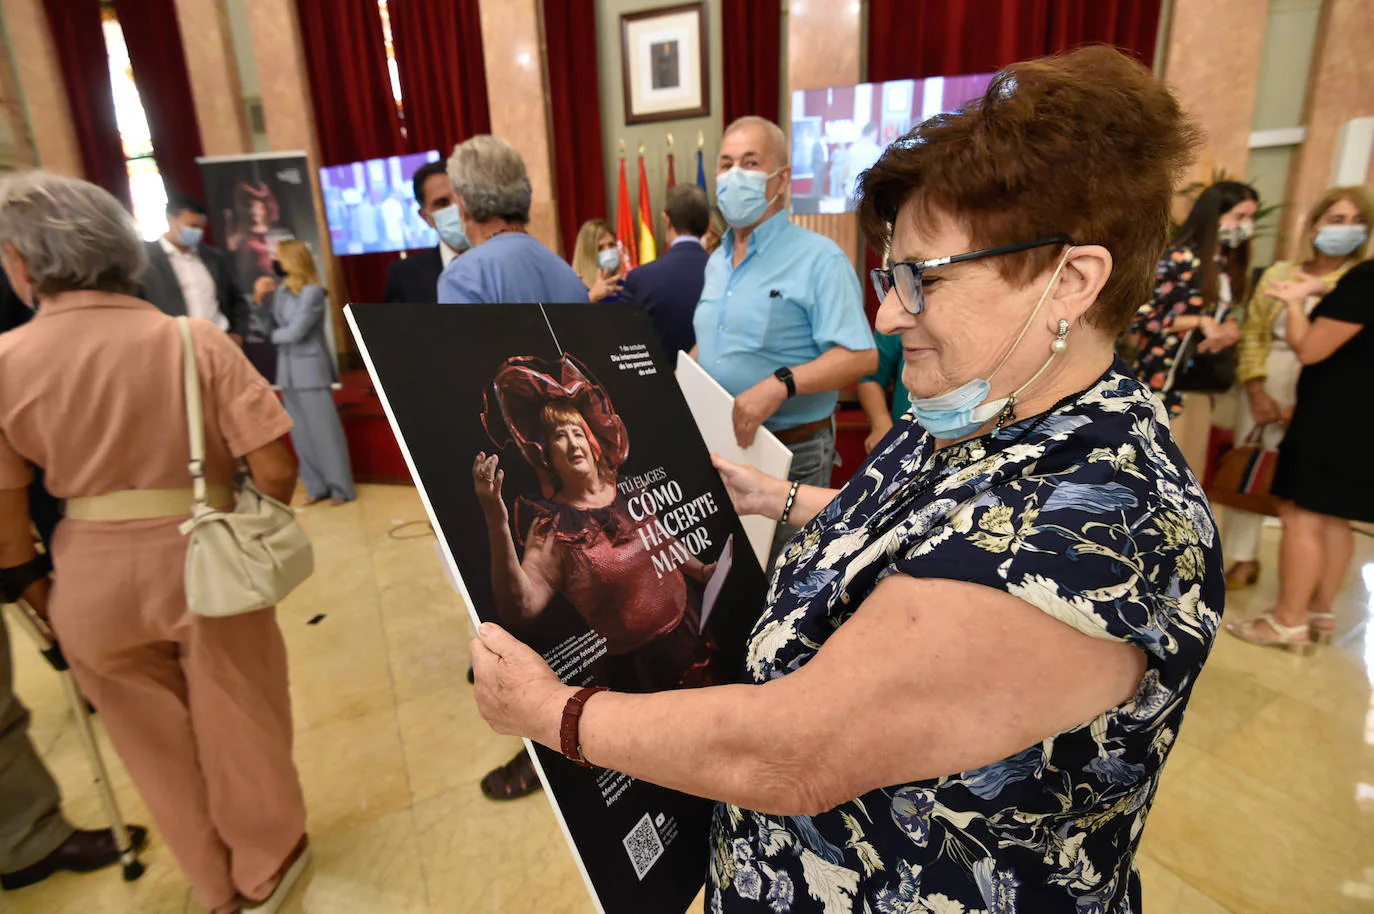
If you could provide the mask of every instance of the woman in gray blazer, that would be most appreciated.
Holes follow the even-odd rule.
[[[338,379],[337,368],[325,335],[326,296],[308,247],[297,239],[279,242],[273,267],[283,280],[279,287],[268,277],[261,278],[254,290],[255,322],[278,348],[277,384],[282,388],[284,404],[294,424],[290,438],[299,458],[300,476],[308,495],[307,506],[328,499],[336,506],[356,498],[346,440],[330,388]]]

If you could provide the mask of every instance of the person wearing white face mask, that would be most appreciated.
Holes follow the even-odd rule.
[[[1364,259],[1368,246],[1369,225],[1374,219],[1374,204],[1363,187],[1354,186],[1329,188],[1310,210],[1299,259],[1277,262],[1264,271],[1256,285],[1256,293],[1248,306],[1238,347],[1238,382],[1244,387],[1248,408],[1239,415],[1234,440],[1245,443],[1260,426],[1261,444],[1267,450],[1277,450],[1293,413],[1302,364],[1289,341],[1287,303],[1268,292],[1277,285],[1311,277],[1318,280],[1323,294],[1333,288],[1352,266]],[[1228,507],[1225,513],[1224,555],[1231,564],[1227,573],[1228,589],[1238,589],[1255,584],[1260,573],[1258,558],[1262,516]],[[1304,313],[1309,315],[1321,297],[1313,293],[1303,303]],[[1314,626],[1327,624],[1321,616]]]
[[[1241,336],[1232,308],[1245,300],[1254,220],[1259,206],[1255,189],[1236,181],[1219,181],[1204,189],[1157,267],[1153,298],[1140,308],[1128,334],[1137,349],[1133,366],[1139,378],[1158,393],[1170,412],[1173,431],[1195,474],[1204,477],[1211,424],[1211,395],[1227,391],[1235,382],[1234,346]]]
[[[454,196],[456,215],[472,249],[449,264],[438,280],[439,303],[561,302],[587,302],[587,290],[570,266],[527,232],[532,192],[528,173],[520,153],[510,143],[489,134],[477,135],[456,146],[446,165]],[[436,226],[443,232],[453,216],[446,209],[436,216]]]
[[[729,125],[723,137],[718,161],[717,202],[730,228],[707,264],[704,288],[694,319],[696,346],[693,353],[704,369],[735,397],[733,421],[738,444],[748,447],[762,425],[793,450],[791,478],[811,485],[828,486],[834,461],[834,411],[840,390],[877,369],[877,355],[853,264],[833,241],[793,224],[785,211],[790,172],[786,139],[778,126],[759,117],[744,117]],[[773,545],[774,555],[796,529],[781,524]]]
[[[171,316],[184,316],[211,321],[241,345],[251,325],[248,299],[237,287],[227,255],[222,251],[203,242],[207,219],[205,207],[199,201],[172,193],[167,204],[168,231],[155,241],[145,243],[150,265],[142,280],[141,297]]]
[[[437,301],[437,282],[443,270],[470,247],[457,214],[444,162],[430,162],[420,167],[412,177],[420,217],[440,235],[440,243],[434,247],[415,252],[389,265],[384,300],[388,303],[428,303]]]
[[[617,300],[625,278],[623,261],[616,236],[607,222],[600,219],[592,219],[581,225],[576,241],[571,265],[588,290],[588,299],[593,302]]]

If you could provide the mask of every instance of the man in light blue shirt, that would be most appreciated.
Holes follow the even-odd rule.
[[[853,263],[832,240],[793,224],[784,209],[790,177],[785,136],[775,124],[758,117],[744,117],[729,126],[723,138],[718,162],[717,199],[722,213],[731,226],[708,263],[704,290],[694,318],[697,347],[693,353],[706,371],[736,397],[733,420],[739,445],[750,446],[761,424],[773,432],[794,451],[791,480],[828,488],[834,459],[834,411],[840,389],[875,371],[878,363],[872,331],[863,309],[860,285]],[[791,534],[779,526],[780,538]]]
[[[492,135],[477,135],[457,146],[446,164],[461,227],[472,249],[446,266],[437,283],[439,303],[562,303],[587,301],[587,290],[569,265],[526,232],[532,191],[523,159],[512,145]],[[436,222],[445,215],[435,212]]]

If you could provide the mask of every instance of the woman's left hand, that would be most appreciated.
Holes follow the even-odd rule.
[[[567,700],[576,691],[562,684],[541,656],[495,623],[483,623],[470,648],[475,683],[474,690],[479,711],[492,729],[501,734],[527,737],[557,749],[562,712]]]
[[[713,563],[703,565],[700,572],[700,581],[703,585],[709,583],[718,568],[718,562],[711,562]]]
[[[1233,346],[1240,340],[1241,332],[1239,326],[1233,318],[1219,323],[1212,321],[1210,325],[1202,325],[1205,338],[1197,347],[1197,353],[1220,352]]]
[[[1330,289],[1322,277],[1298,272],[1292,280],[1276,283],[1265,290],[1265,294],[1277,298],[1294,307],[1302,307],[1311,295],[1323,295]]]

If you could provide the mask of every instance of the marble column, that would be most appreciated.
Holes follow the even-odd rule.
[[[1174,0],[1163,77],[1176,91],[1182,104],[1206,132],[1206,143],[1191,178],[1206,181],[1216,167],[1241,180],[1245,179],[1261,62],[1269,0]]]
[[[523,156],[532,186],[529,232],[553,251],[561,252],[557,205],[553,180],[551,156],[552,141],[548,113],[548,100],[542,38],[542,18],[539,0],[479,0],[485,70],[492,133],[513,144]],[[600,142],[600,137],[586,137],[583,142]],[[597,91],[595,84],[587,90]]]
[[[789,91],[850,85],[863,81],[865,75],[860,71],[860,55],[864,40],[861,29],[860,3],[855,0],[791,0],[786,11],[787,29],[788,68],[786,81]]]
[[[332,250],[318,174],[322,162],[314,118],[312,90],[306,63],[296,5],[278,0],[247,0],[247,12],[269,144],[272,151],[306,151],[310,182],[313,188],[320,247],[320,271],[329,284],[335,342],[340,353],[353,351],[354,347],[341,311],[349,295],[337,260]]]
[[[1350,119],[1374,116],[1374,59],[1370,47],[1374,34],[1374,5],[1368,0],[1327,0],[1322,14],[1309,81],[1303,122],[1307,129],[1306,139],[1295,151],[1292,159],[1284,218],[1289,238],[1300,238],[1305,229],[1304,222],[1307,210],[1331,183],[1336,144],[1341,126]],[[1367,182],[1374,183],[1374,164],[1373,160]]]
[[[860,56],[864,41],[859,3],[855,0],[791,0],[786,13],[787,43],[788,55],[786,81],[789,97],[795,90],[824,88],[857,84],[865,79],[860,67]],[[858,235],[857,218],[853,213],[798,215],[792,218],[797,224],[834,240],[858,268],[862,258],[862,249]]]
[[[227,13],[224,0],[176,0],[176,8],[195,108],[195,113],[205,155],[212,156],[240,154],[251,151],[251,139],[244,110],[238,69],[235,60]]]
[[[51,34],[41,0],[0,0],[0,15],[3,19],[15,76],[23,96],[23,108],[27,115],[28,126],[39,166],[49,171],[79,177],[85,176],[64,84]]]

